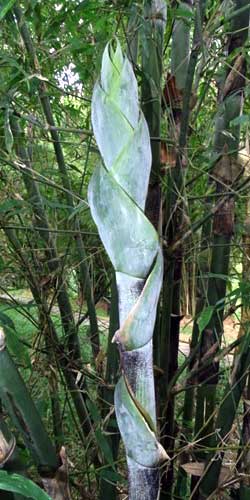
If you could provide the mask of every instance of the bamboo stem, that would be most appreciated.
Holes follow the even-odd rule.
[[[113,388],[117,382],[118,375],[119,361],[117,349],[112,340],[116,332],[119,328],[118,292],[117,289],[115,275],[112,276],[111,296],[111,302],[110,317],[109,332],[107,356],[107,362],[105,378],[106,387],[104,385],[102,396],[105,403],[105,413],[107,414],[114,403],[114,392]],[[117,428],[113,425],[107,425],[107,432],[110,432],[110,437],[109,441],[113,456],[113,462],[115,463],[117,459],[119,448],[120,436]],[[102,500],[116,500],[116,486],[112,484],[104,479],[102,479],[100,485],[100,490],[99,499]],[[111,470],[110,466],[109,470]]]
[[[178,140],[178,150],[175,154],[175,165],[170,171],[168,178],[168,183],[166,219],[167,223],[165,233],[168,248],[164,248],[165,274],[164,286],[166,286],[166,291],[163,296],[167,300],[163,304],[163,315],[170,312],[169,319],[163,319],[162,328],[166,322],[167,329],[161,331],[163,354],[169,347],[168,364],[160,365],[165,372],[164,381],[170,381],[177,371],[178,367],[178,350],[181,314],[180,307],[180,289],[182,273],[182,255],[183,249],[181,244],[175,247],[171,256],[171,246],[178,238],[178,234],[183,232],[183,203],[179,201],[183,197],[184,178],[183,165],[187,162],[185,149],[187,141],[191,98],[194,76],[202,41],[202,24],[204,15],[205,3],[201,0],[196,7],[195,25],[192,49],[189,56],[189,37],[190,27],[188,28],[184,21],[178,21],[173,30],[172,51],[171,79],[175,84],[180,102],[171,101],[170,94],[169,98],[172,109],[174,123]],[[173,453],[175,438],[174,405],[175,404],[173,395],[168,401],[166,414],[162,432],[165,437],[163,441],[165,448],[170,449],[170,457]],[[161,499],[171,498],[173,482],[173,463],[171,463],[166,475],[163,479],[163,491],[161,495]],[[183,6],[189,10],[192,6],[192,2],[183,2]],[[162,393],[162,397],[166,400],[166,389]],[[170,246],[170,256],[168,251]],[[164,407],[167,402],[163,402]]]

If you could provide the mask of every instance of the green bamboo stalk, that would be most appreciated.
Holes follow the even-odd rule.
[[[199,327],[197,321],[199,315],[206,304],[207,290],[207,279],[203,276],[208,273],[210,256],[209,251],[209,245],[211,233],[211,218],[202,227],[200,251],[198,259],[198,269],[196,281],[196,300],[195,317],[193,325],[192,334],[190,345],[190,353],[191,359],[189,363],[186,377],[189,381],[190,386],[185,392],[183,409],[182,432],[181,430],[182,438],[181,445],[184,446],[191,442],[193,433],[193,426],[194,406],[196,390],[195,381],[189,378],[189,374],[193,367],[195,360],[193,353],[197,351],[199,336]],[[187,473],[180,466],[178,473],[176,488],[175,490],[176,498],[185,498],[188,494],[189,482]],[[181,458],[182,463],[189,461],[189,456],[188,452],[184,452]],[[207,199],[206,208],[206,212],[210,210],[211,202]],[[202,407],[200,417],[203,421],[203,409]]]
[[[190,56],[190,19],[188,16],[186,19],[182,17],[183,18],[176,19],[174,23],[172,35],[171,60],[171,74],[175,79],[176,86],[179,91],[183,92],[185,88],[188,68]],[[193,0],[184,0],[179,3],[176,13],[178,17],[178,10],[185,11],[189,14],[193,14],[192,13]]]
[[[106,386],[104,387],[102,396],[105,403],[105,414],[107,414],[114,403],[114,390],[113,388],[117,382],[118,377],[119,361],[117,349],[112,340],[119,327],[118,293],[115,276],[114,274],[112,278],[111,295],[111,301],[110,318],[107,357],[107,364],[105,378],[105,382]],[[115,464],[118,456],[120,437],[117,426],[107,425],[107,432],[110,432],[109,442],[113,457],[113,463]],[[99,496],[100,500],[116,500],[117,496],[116,491],[116,485],[104,479],[102,479],[100,483],[100,492]],[[107,470],[112,471],[112,467],[110,465]]]
[[[240,482],[239,500],[244,500],[248,498],[250,491],[250,474],[249,476],[250,468],[250,455],[249,451],[250,441],[250,407],[249,403],[250,393],[250,382],[249,371],[248,373],[248,380],[245,395],[244,393],[243,409],[244,409],[242,430],[242,434],[240,452],[240,461],[237,461],[237,468],[243,473],[241,483]]]
[[[96,83],[92,103],[92,120],[94,133],[104,162],[94,171],[89,188],[89,201],[93,218],[98,228],[100,236],[115,269],[119,299],[120,329],[116,332],[114,340],[118,345],[121,358],[122,375],[117,384],[115,392],[115,407],[118,424],[126,449],[129,474],[129,498],[135,500],[153,500],[158,498],[159,490],[159,463],[166,458],[166,453],[157,440],[152,355],[152,336],[162,276],[162,258],[157,233],[143,213],[151,164],[150,140],[144,116],[139,112],[137,84],[129,61],[123,57],[119,43],[114,49],[110,43],[105,49],[102,62],[101,81]],[[140,171],[143,163],[144,169]]]
[[[86,298],[89,316],[91,344],[94,358],[96,358],[100,348],[99,343],[98,326],[94,301],[87,262],[87,257],[81,234],[80,220],[76,214],[75,219],[75,235],[76,247],[79,259],[79,276],[81,289]],[[68,176],[63,150],[60,141],[60,137],[56,128],[56,124],[54,119],[49,96],[48,96],[46,84],[44,80],[40,80],[38,90],[41,104],[50,132],[57,162],[68,205],[69,205],[71,214],[74,209],[74,201],[72,193],[70,180]],[[39,74],[41,73],[38,59],[28,26],[24,19],[23,13],[20,5],[16,2],[13,10],[17,20],[18,28],[30,60],[31,67]],[[75,338],[76,348],[78,340]]]
[[[132,2],[130,9],[129,19],[127,29],[126,35],[127,43],[127,56],[134,68],[137,63],[138,52],[139,40],[139,30],[141,22],[141,17],[138,11],[138,4]]]
[[[57,378],[54,371],[50,370],[48,376],[48,384],[51,404],[51,408],[53,431],[54,441],[57,452],[59,452],[61,447],[64,443],[64,437],[62,417],[59,395],[59,386]],[[55,348],[53,344],[55,340],[54,331],[54,327],[51,331],[51,322],[47,320],[48,313],[43,310],[48,308],[43,306],[38,309],[39,313],[39,325],[44,338],[47,359],[50,366],[58,365],[55,352]]]
[[[176,91],[179,96],[178,102],[171,102],[171,95],[167,96],[172,106],[172,115],[174,120],[175,132],[178,142],[178,151],[174,168],[170,170],[168,178],[167,205],[167,229],[165,236],[169,247],[177,239],[177,235],[182,231],[183,215],[183,205],[177,203],[179,198],[183,193],[184,181],[183,166],[187,161],[185,147],[186,149],[189,122],[190,104],[195,70],[202,43],[202,25],[205,7],[205,2],[201,1],[196,4],[195,24],[192,49],[189,55],[189,49],[190,23],[182,19],[177,20],[173,30],[172,44],[171,77],[175,84]],[[167,385],[178,369],[178,349],[181,312],[180,308],[182,267],[182,245],[178,246],[173,253],[167,264],[167,270],[165,274],[163,296],[163,309],[161,339],[161,346],[162,358],[161,367],[165,372],[162,382],[162,390],[163,408],[166,404],[166,389]],[[163,442],[165,447],[173,454],[175,439],[174,407],[175,403],[173,395],[167,402],[167,409],[164,416],[164,423],[162,428]],[[172,462],[163,481],[163,491],[160,499],[172,498],[173,474],[173,464]],[[182,2],[181,7],[191,12],[192,2]],[[164,250],[167,256],[167,249]]]
[[[248,380],[245,391],[243,405],[244,410],[242,428],[241,446],[239,456],[237,462],[237,467],[243,474],[240,487],[239,498],[240,500],[244,500],[250,493],[250,483],[249,479],[250,475],[250,455],[249,451],[250,439],[250,409],[249,405],[250,395],[250,377],[248,372]],[[243,247],[242,262],[242,278],[243,282],[249,282],[250,278],[250,229],[249,225],[250,217],[250,201],[247,197],[245,204],[245,215],[244,232],[242,238]],[[248,333],[250,325],[250,309],[247,300],[245,304],[245,301],[243,296],[241,311],[241,321],[239,335],[240,338]],[[246,166],[245,174],[249,175],[249,163]]]
[[[158,228],[158,224],[160,205],[160,171],[161,165],[160,156],[161,144],[160,140],[161,132],[161,109],[162,89],[161,91],[162,75],[163,45],[165,27],[167,15],[166,4],[161,0],[144,0],[143,20],[140,33],[141,45],[142,71],[142,108],[149,130],[151,140],[152,162],[152,167],[150,177],[148,200],[146,210],[149,218],[154,225]],[[159,192],[157,201],[155,194],[157,184]],[[154,200],[150,201],[153,194]],[[154,193],[149,193],[151,189]]]

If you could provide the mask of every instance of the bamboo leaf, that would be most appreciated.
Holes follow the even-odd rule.
[[[202,333],[208,324],[213,314],[215,307],[211,305],[210,305],[204,309],[203,310],[200,315],[197,321],[199,329],[199,332]]]
[[[204,472],[205,466],[204,462],[188,462],[190,463],[181,464],[181,466],[185,471],[188,474],[200,477],[202,476]],[[221,484],[230,478],[231,474],[231,471],[229,467],[223,466],[222,466],[219,479],[219,484]]]
[[[3,327],[6,337],[7,346],[10,350],[16,357],[18,361],[31,368],[31,363],[29,354],[28,350],[20,340],[16,330],[15,325],[11,318],[7,314],[0,311],[0,325]]]
[[[85,201],[81,201],[74,209],[70,215],[69,214],[68,221],[71,221],[75,216],[79,215],[88,208],[88,207]]]
[[[106,463],[110,464],[113,468],[115,468],[112,451],[106,438],[103,434],[102,430],[100,428],[95,430],[95,434],[98,445],[102,453],[106,460]]]
[[[203,276],[205,277],[219,279],[226,281],[228,281],[228,279],[230,279],[227,275],[220,273],[214,273],[210,272],[208,273],[204,273]]]
[[[250,120],[249,115],[243,114],[237,117],[232,120],[231,120],[230,124],[234,126],[239,125],[241,125],[248,124]]]
[[[6,200],[0,204],[0,213],[5,213],[12,212],[12,214],[19,212],[24,208],[25,204],[26,203],[22,200]]]
[[[50,496],[46,493],[32,481],[20,475],[16,474],[10,474],[5,471],[0,471],[0,489],[21,494],[21,495],[25,496],[29,499],[40,500],[52,500]]]
[[[107,463],[114,467],[114,463],[112,451],[107,439],[107,438],[103,433],[102,429],[100,428],[102,421],[101,415],[98,408],[95,403],[91,400],[89,399],[87,402],[87,406],[89,410],[94,422],[96,426],[95,432],[96,440],[97,444],[106,460]]]
[[[103,469],[99,472],[97,471],[99,476],[104,479],[114,483],[120,482],[119,483],[127,484],[124,478],[118,473],[112,470],[108,469]]]
[[[174,18],[178,19],[182,18],[190,20],[192,20],[194,16],[192,10],[189,9],[187,4],[182,3],[178,8],[174,10],[173,15]]]
[[[48,207],[54,209],[63,209],[68,210],[72,207],[70,205],[64,204],[54,201],[49,200],[48,198],[42,197],[43,203]]]
[[[181,463],[181,467],[184,469],[187,474],[194,475],[199,477],[203,474],[204,468],[204,462],[190,462],[182,464]]]
[[[6,0],[2,2],[1,1],[0,12],[0,21],[1,21],[13,6],[15,4],[16,0]]]

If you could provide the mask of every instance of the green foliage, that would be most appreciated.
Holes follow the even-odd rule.
[[[14,5],[16,0],[3,0],[5,1],[1,1],[0,8],[0,22],[3,19],[13,6]]]
[[[11,474],[4,471],[0,471],[0,489],[3,490],[18,493],[30,500],[32,499],[37,500],[52,500],[50,496],[48,495],[32,481],[24,477],[17,474]]]
[[[203,309],[203,310],[200,314],[197,321],[199,328],[199,332],[202,333],[205,329],[209,323],[210,320],[214,312],[215,307],[210,305]]]
[[[4,312],[0,311],[0,324],[3,328],[5,333],[8,347],[19,363],[23,365],[27,368],[31,368],[31,363],[28,349],[27,348],[22,341],[23,340],[20,336],[20,330],[18,334],[15,325],[11,318]]]

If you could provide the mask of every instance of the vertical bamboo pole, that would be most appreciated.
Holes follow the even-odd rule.
[[[143,4],[143,13],[140,32],[141,52],[142,86],[142,108],[149,129],[152,158],[152,166],[150,174],[149,184],[146,203],[146,215],[161,235],[162,230],[161,225],[161,156],[161,113],[162,91],[163,48],[164,36],[167,14],[166,4],[161,0],[145,0]],[[153,340],[154,360],[157,365],[160,366],[160,306],[158,308]]]
[[[245,500],[249,498],[250,492],[250,453],[249,449],[250,443],[250,406],[249,402],[250,398],[250,382],[249,369],[248,371],[248,380],[246,386],[246,390],[244,394],[243,409],[243,420],[242,429],[241,446],[239,452],[239,459],[237,467],[240,471],[242,475],[242,479],[240,485],[239,500]],[[249,322],[248,324],[248,332],[249,330]]]
[[[107,356],[107,363],[105,377],[106,386],[103,390],[102,396],[105,403],[105,413],[107,414],[114,403],[114,387],[117,382],[119,365],[119,359],[117,349],[115,345],[112,341],[115,333],[119,328],[118,294],[115,276],[113,272],[111,290],[111,302],[110,317]],[[100,500],[116,500],[116,485],[102,478],[100,484],[100,492],[99,496]],[[120,437],[117,426],[107,426],[107,432],[110,432],[110,437],[109,442],[113,457],[113,462],[115,463],[117,459],[119,448]],[[110,466],[108,470],[113,470]]]
[[[242,428],[241,448],[240,448],[238,465],[237,467],[243,474],[241,483],[239,496],[240,500],[243,500],[250,495],[250,451],[249,453],[250,437],[250,372],[248,372],[248,380],[245,388],[243,406],[244,410]],[[242,278],[243,282],[250,282],[250,200],[248,196],[245,203],[245,213],[244,232],[242,238],[243,247],[242,260]],[[241,337],[249,332],[250,326],[250,308],[247,300],[243,297],[243,302],[241,310],[241,321],[239,335]],[[247,156],[244,158],[245,170],[245,174],[249,176],[250,167],[249,160],[250,162],[249,151],[245,151]]]
[[[144,0],[144,5],[143,18],[140,35],[141,45],[142,71],[142,109],[148,126],[151,141],[152,163],[146,206],[146,214],[157,230],[159,222],[161,196],[160,187],[161,175],[160,171],[161,165],[161,160],[160,156],[161,150],[161,111],[162,91],[161,86],[162,82],[163,48],[164,33],[167,15],[166,4],[161,0]]]
[[[183,231],[183,205],[182,200],[184,184],[184,167],[187,163],[186,150],[189,122],[190,106],[192,94],[192,88],[196,66],[202,43],[202,29],[205,7],[205,2],[201,1],[196,3],[194,37],[191,51],[189,54],[189,44],[190,24],[185,20],[177,20],[173,30],[172,47],[172,61],[171,74],[166,83],[165,94],[166,102],[172,109],[173,124],[175,128],[175,135],[178,146],[172,153],[173,168],[171,168],[168,178],[167,205],[166,215],[167,227],[165,237],[170,247],[179,232]],[[175,438],[174,409],[174,400],[173,396],[166,404],[166,390],[168,382],[172,378],[178,367],[178,349],[181,313],[180,308],[180,289],[182,274],[182,248],[181,246],[169,257],[168,249],[165,249],[166,257],[163,291],[163,307],[161,337],[161,351],[162,355],[161,368],[166,372],[162,382],[163,404],[165,408],[164,422],[162,430],[164,447],[173,454]],[[161,499],[172,498],[173,474],[173,464],[171,464],[166,476],[163,481],[163,491],[161,495]],[[192,7],[192,2],[182,2],[182,7],[190,11]]]

